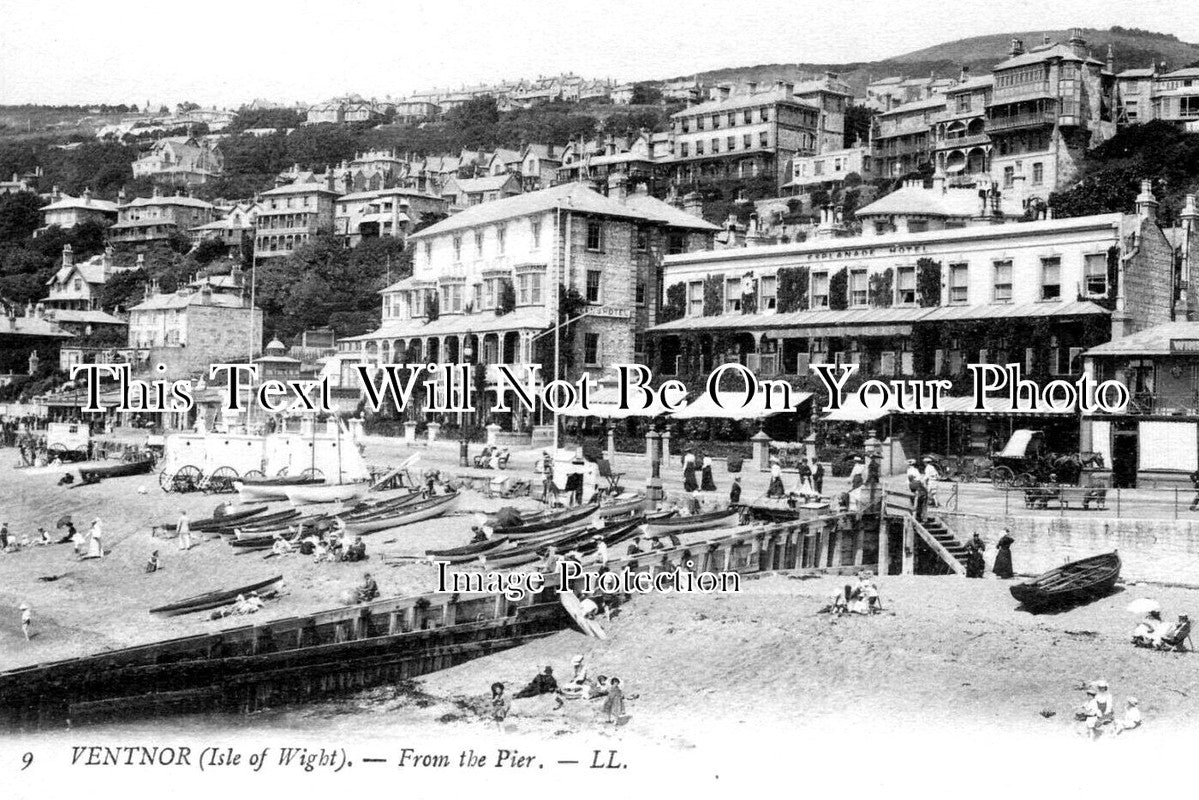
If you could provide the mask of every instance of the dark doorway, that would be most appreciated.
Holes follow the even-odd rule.
[[[1127,431],[1114,431],[1112,439],[1112,456],[1113,468],[1112,472],[1113,486],[1117,488],[1135,488],[1137,476],[1138,452],[1138,436],[1135,430]]]

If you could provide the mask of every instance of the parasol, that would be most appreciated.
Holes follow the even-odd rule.
[[[1146,614],[1154,612],[1160,612],[1161,607],[1158,601],[1148,598],[1140,598],[1131,602],[1127,607],[1128,612],[1140,614]]]

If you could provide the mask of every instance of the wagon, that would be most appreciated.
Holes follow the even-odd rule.
[[[1013,432],[1003,450],[995,455],[990,475],[993,483],[998,486],[1031,487],[1046,483],[1061,484],[1077,484],[1084,468],[1090,464],[1103,465],[1102,457],[1094,453],[1078,453],[1068,454],[1054,453],[1046,450],[1043,431],[1020,429]]]
[[[51,459],[56,458],[62,461],[83,461],[89,457],[89,448],[91,437],[88,425],[80,423],[53,422],[48,425],[46,435],[47,453]]]

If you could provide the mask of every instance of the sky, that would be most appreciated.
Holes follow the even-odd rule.
[[[184,100],[233,109],[260,96],[280,102],[313,102],[353,91],[367,97],[401,96],[417,90],[570,72],[587,77],[633,80],[665,78],[713,68],[768,63],[874,61],[958,38],[1007,31],[1070,28],[1144,27],[1174,34],[1184,41],[1199,42],[1199,15],[1188,0],[1101,1],[1097,0],[954,0],[784,0],[775,3],[698,0],[510,0],[506,2],[475,0],[215,0],[174,6],[128,0],[0,0],[0,104],[178,103]]]

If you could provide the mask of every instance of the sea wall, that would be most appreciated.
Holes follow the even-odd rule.
[[[965,514],[945,513],[940,517],[963,543],[977,530],[987,543],[986,557],[989,571],[995,552],[995,544],[1008,527],[1015,541],[1012,550],[1014,566],[1018,574],[1037,574],[1068,561],[1114,550],[1119,551],[1123,563],[1121,577],[1126,581],[1151,581],[1199,586],[1199,521],[1165,520],[1106,519],[1093,516],[1032,517],[1020,516],[988,518]]]

